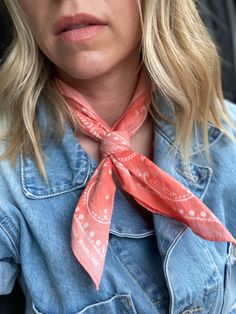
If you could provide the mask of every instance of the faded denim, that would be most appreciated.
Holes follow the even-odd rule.
[[[8,161],[0,161],[0,294],[9,294],[18,275],[27,298],[27,314],[35,313],[52,314],[90,314],[133,313],[162,314],[166,313],[177,314],[203,313],[216,314],[236,314],[236,247],[227,243],[217,243],[204,240],[199,237],[183,224],[173,219],[156,214],[145,215],[145,212],[137,212],[123,195],[121,191],[117,190],[110,232],[110,238],[102,280],[98,293],[88,275],[72,254],[70,243],[70,237],[72,216],[78,199],[96,167],[96,162],[83,150],[70,127],[66,126],[62,142],[58,143],[52,139],[50,132],[43,136],[43,149],[48,177],[48,185],[43,181],[32,159],[19,156],[15,167],[11,167]],[[209,124],[208,132],[212,159],[210,164],[206,161],[202,135],[200,135],[200,145],[196,145],[193,137],[192,141],[191,162],[189,169],[184,168],[180,151],[173,160],[173,152],[172,148],[175,134],[172,126],[161,120],[154,128],[154,162],[188,188],[205,203],[236,237],[236,145],[232,142],[218,129]],[[164,114],[171,115],[171,109],[168,104],[161,102],[161,109]],[[236,107],[227,102],[227,106],[236,122]],[[39,118],[42,125],[44,120],[43,109]],[[7,143],[2,143],[1,153]],[[46,102],[41,100],[42,109]]]

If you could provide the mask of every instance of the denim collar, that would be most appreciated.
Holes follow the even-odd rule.
[[[175,127],[170,123],[164,120],[160,119],[155,126],[155,131],[159,133],[162,137],[166,139],[167,143],[172,147],[174,146],[175,136],[176,136]],[[175,112],[173,104],[165,98],[161,93],[156,96],[156,101],[158,104],[159,109],[162,115],[168,119],[174,121],[175,119]],[[201,152],[205,150],[203,131],[200,127],[198,136],[199,137],[197,142],[196,137],[193,133],[191,140],[191,146],[190,157]],[[209,145],[216,141],[215,140],[219,139],[222,134],[223,134],[221,130],[217,128],[212,124],[208,122],[208,137]],[[179,149],[176,150],[180,153]]]

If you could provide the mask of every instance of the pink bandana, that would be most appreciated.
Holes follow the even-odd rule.
[[[59,90],[73,108],[83,131],[94,140],[100,142],[102,160],[92,176],[79,200],[73,217],[72,230],[72,248],[75,256],[91,277],[98,290],[102,275],[109,237],[109,231],[116,187],[112,175],[114,170],[123,190],[131,194],[138,203],[150,211],[173,218],[182,222],[191,228],[194,233],[205,239],[215,241],[227,241],[236,244],[236,240],[203,202],[177,181],[158,167],[146,157],[131,150],[130,145],[130,139],[142,125],[147,116],[150,102],[144,78],[141,76],[134,96],[124,115],[110,128],[95,112],[79,92],[59,80]]]

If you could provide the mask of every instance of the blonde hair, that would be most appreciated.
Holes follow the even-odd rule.
[[[168,121],[175,125],[176,131],[175,147],[182,149],[185,161],[189,161],[191,135],[199,126],[203,127],[205,148],[208,152],[208,142],[207,131],[209,122],[228,133],[222,122],[233,125],[224,105],[221,84],[221,76],[219,59],[216,48],[205,29],[199,16],[193,0],[144,0],[139,3],[141,7],[143,32],[142,49],[143,66],[145,67],[151,85],[157,86],[159,91],[172,103],[175,111],[175,121]],[[65,119],[69,121],[75,131],[78,126],[72,113],[59,93],[55,83],[52,63],[40,52],[25,18],[24,14],[16,0],[3,0],[10,14],[14,28],[14,37],[0,71],[0,113],[7,124],[6,135],[10,144],[1,158],[9,158],[14,161],[22,148],[24,154],[33,154],[41,174],[46,178],[42,152],[40,144],[40,132],[36,112],[39,95],[43,92],[49,101],[51,110],[56,120],[58,139],[63,133],[63,128]],[[154,100],[151,111],[155,119],[168,119],[162,115],[158,108],[158,104]]]

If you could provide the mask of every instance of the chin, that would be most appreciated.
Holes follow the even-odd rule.
[[[110,68],[108,67],[101,66],[101,63],[97,64],[93,64],[85,65],[86,64],[80,65],[76,65],[78,66],[72,65],[67,67],[63,67],[62,71],[68,76],[72,77],[72,78],[80,80],[84,80],[95,79],[103,76],[109,73],[110,72]]]
[[[74,60],[76,61],[69,64],[67,64],[62,67],[63,71],[67,73],[70,76],[76,79],[92,79],[97,78],[106,74],[107,73],[109,73],[112,67],[112,66],[107,63],[107,60],[101,59],[95,59],[97,60],[91,59],[81,60],[81,57],[80,60]]]
[[[73,72],[69,73],[67,71],[67,75],[68,75],[75,79],[82,80],[89,80],[98,78],[106,74],[108,72],[104,71],[104,72],[100,70],[98,71],[90,71],[92,70],[83,71],[80,69],[77,71],[73,70]]]

